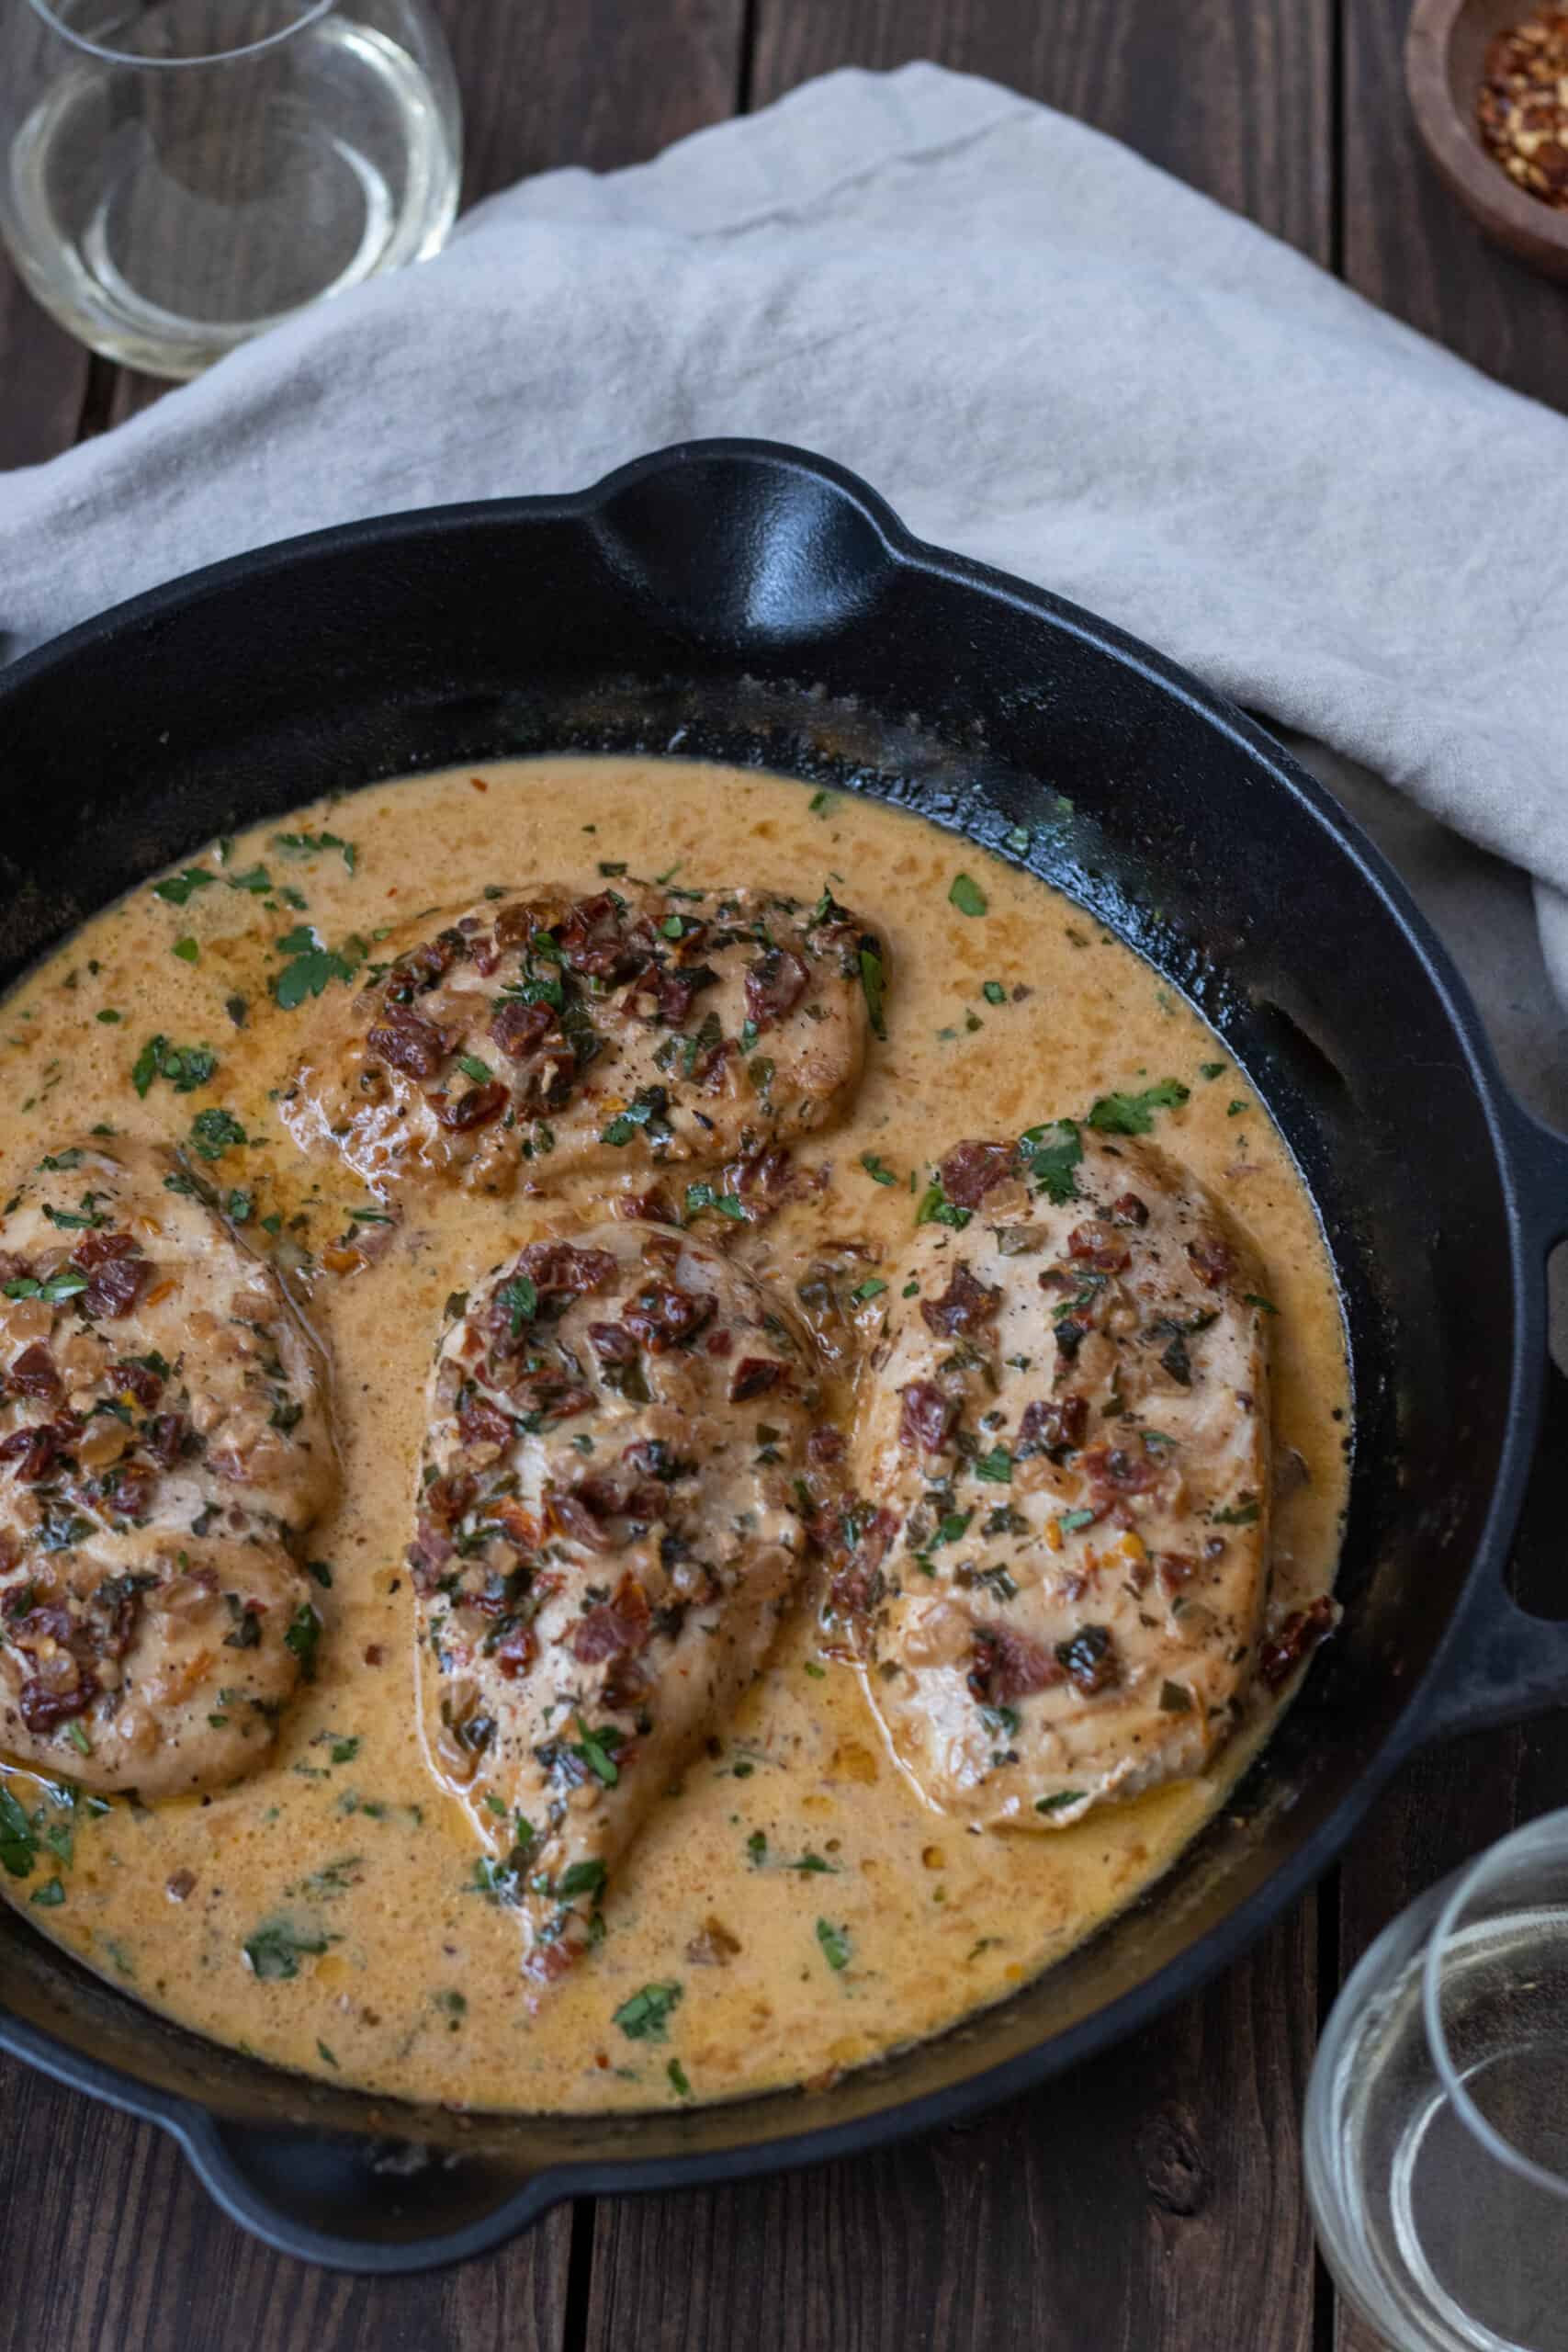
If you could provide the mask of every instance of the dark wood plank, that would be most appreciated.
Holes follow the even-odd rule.
[[[1224,1983],[1136,2040],[1028,2100],[902,2150],[784,2179],[690,2196],[600,2205],[587,2352],[685,2352],[742,2345],[750,2352],[1047,2352],[1305,2351],[1312,2336],[1313,2263],[1292,2121],[1303,2095],[1315,2023],[1310,1997],[1283,1997],[1312,1980],[1313,1907],[1305,1905]]]
[[[564,2211],[503,2253],[449,2273],[382,2284],[341,2277],[275,2256],[218,2213],[164,2134],[65,2093],[17,2065],[0,2062],[0,2271],[8,2284],[0,2303],[0,2352],[467,2352],[503,2343],[510,2352],[562,2352],[571,2220]]]
[[[4,252],[0,251],[0,469],[41,462],[70,446],[75,437],[87,380],[88,355],[41,310],[21,284]]]
[[[1562,288],[1536,276],[1486,241],[1468,212],[1439,181],[1419,141],[1403,83],[1402,47],[1409,0],[1357,0],[1344,8],[1344,270],[1348,281],[1370,299],[1520,391],[1568,408],[1568,300]]]
[[[760,0],[750,101],[759,106],[816,74],[844,64],[887,68],[921,57],[994,78],[1099,127],[1323,261],[1329,259],[1333,217],[1331,113],[1334,0]]]
[[[643,160],[673,141],[733,112],[739,84],[745,0],[665,0],[647,7],[615,0],[432,0],[451,44],[466,112],[464,198],[466,205],[529,174],[567,164],[602,171]],[[138,412],[173,389],[164,382],[126,369],[115,388],[111,422]]]

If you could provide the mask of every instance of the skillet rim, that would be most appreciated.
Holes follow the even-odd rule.
[[[578,492],[427,507],[342,524],[254,548],[159,585],[90,618],[0,669],[0,723],[14,695],[90,650],[110,653],[226,588],[285,575],[318,556],[385,553],[415,540],[459,539],[477,528],[513,533],[543,523],[593,526],[620,496],[648,481],[697,465],[727,464],[800,477],[844,500],[870,530],[889,564],[949,584],[1078,640],[1178,701],[1239,748],[1252,767],[1300,806],[1369,888],[1416,958],[1485,1123],[1507,1236],[1512,1340],[1507,1365],[1505,1439],[1481,1536],[1427,1671],[1408,1689],[1376,1755],[1314,1830],[1213,1927],[1139,1985],[1029,2049],[949,2085],[846,2120],[714,2151],[548,2163],[479,2221],[437,2236],[386,2244],[314,2231],[265,2201],[225,2143],[223,2119],[209,2106],[142,2082],[0,2009],[0,2047],[50,2076],[170,2132],[220,2208],[277,2249],[329,2267],[389,2276],[434,2268],[494,2248],[570,2197],[697,2186],[788,2170],[895,2144],[1012,2098],[1137,2030],[1228,1967],[1331,1866],[1395,1770],[1421,1743],[1447,1726],[1433,1719],[1467,1636],[1478,1636],[1504,1605],[1500,1572],[1524,1506],[1542,1403],[1547,1366],[1544,1252],[1551,1237],[1528,1199],[1533,1161],[1564,1148],[1518,1105],[1506,1085],[1466,982],[1393,867],[1325,788],[1275,738],[1226,698],[1127,632],[1049,591],[916,537],[875,491],[836,461],[770,440],[718,438],[681,443],[629,461]],[[289,2127],[299,2138],[343,2139],[305,2124]],[[230,2136],[273,2128],[232,2122]]]

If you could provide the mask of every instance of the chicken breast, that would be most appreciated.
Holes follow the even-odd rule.
[[[858,1645],[865,1690],[899,1761],[933,1806],[984,1826],[1056,1827],[1077,1819],[1097,1802],[1200,1771],[1228,1734],[1257,1658],[1269,1529],[1270,1457],[1264,1283],[1249,1250],[1194,1178],[1152,1148],[1059,1123],[1011,1144],[964,1142],[942,1165],[937,1220],[921,1226],[889,1281],[886,1329],[867,1364],[851,1456],[858,1499],[844,1517],[830,1608]]]
[[[301,1148],[333,1150],[383,1195],[412,1182],[448,1181],[506,1193],[527,1170],[535,1179],[597,1168],[622,1173],[672,1162],[739,1160],[733,1188],[743,1185],[748,1159],[830,1120],[859,1082],[869,1018],[880,1023],[885,954],[874,933],[825,893],[814,910],[764,891],[671,891],[621,880],[586,898],[552,885],[502,896],[445,920],[428,916],[394,936],[358,996],[323,998],[282,1115]]]
[[[271,1270],[251,1256],[216,1211],[211,1187],[164,1148],[118,1139],[73,1144],[45,1158],[7,1202],[0,1230],[0,1751],[96,1789],[156,1796],[219,1786],[260,1764],[271,1750],[278,1713],[313,1655],[321,1626],[292,1551],[336,1484],[321,1365]]]
[[[464,1797],[491,1855],[485,1882],[524,1914],[528,1973],[542,1983],[564,1972],[594,1934],[607,1876],[703,1737],[722,1724],[763,1661],[800,1569],[805,1540],[796,1496],[816,1397],[810,1342],[754,1280],[688,1235],[624,1221],[532,1243],[475,1289],[445,1336],[436,1362],[412,1562],[418,1600],[426,1733],[436,1770]]]

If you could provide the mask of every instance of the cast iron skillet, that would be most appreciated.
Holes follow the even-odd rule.
[[[1419,1743],[1568,1700],[1568,1627],[1523,1615],[1504,1590],[1543,1407],[1546,1250],[1568,1231],[1568,1149],[1508,1099],[1461,983],[1393,873],[1311,778],[1242,714],[1117,630],[1047,594],[915,541],[867,488],[829,463],[767,444],[712,442],[660,452],[578,495],[471,506],[358,524],[241,559],[130,603],[0,673],[7,981],[83,916],[209,837],[359,781],[513,752],[633,748],[767,764],[899,801],[994,849],[1028,827],[1027,861],[1132,943],[1211,1017],[1280,1122],[1316,1196],[1342,1283],[1352,1340],[1359,1430],[1342,1584],[1347,1618],[1241,1795],[1151,1895],[1043,1980],[962,2028],[824,2089],[693,2111],[600,2119],[452,2117],[301,2081],[169,2026],[59,1954],[8,1908],[0,1917],[0,2046],[172,2132],[221,2205],[276,2246],[324,2263],[391,2273],[491,2247],[568,2195],[698,2183],[869,2149],[1010,2097],[1140,2026],[1232,1960],[1337,1856],[1382,1785]]]

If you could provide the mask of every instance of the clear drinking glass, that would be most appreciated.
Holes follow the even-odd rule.
[[[459,104],[446,42],[423,0],[0,0],[0,229],[29,288],[76,336],[111,357],[164,376],[188,378],[254,334],[310,302],[440,249],[457,211],[461,143]]]
[[[1343,1989],[1323,2037],[1308,2093],[1305,2121],[1306,2179],[1321,2245],[1338,2284],[1398,2352],[1568,2352],[1568,1812],[1557,1812],[1512,1835],[1413,1905],[1372,1945]]]

